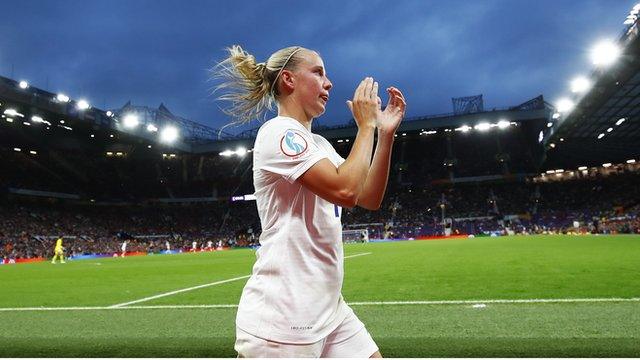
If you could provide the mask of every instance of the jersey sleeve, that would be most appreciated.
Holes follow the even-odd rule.
[[[295,182],[298,178],[312,166],[323,158],[327,158],[328,154],[319,148],[310,134],[292,121],[281,121],[279,123],[263,128],[259,135],[254,152],[254,156],[258,158],[254,165],[258,169],[282,176],[286,180],[291,183]]]

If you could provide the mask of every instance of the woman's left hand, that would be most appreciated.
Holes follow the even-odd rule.
[[[381,134],[394,134],[405,115],[406,106],[406,102],[402,93],[400,90],[394,87],[388,87],[387,91],[389,95],[389,101],[384,111],[379,112],[376,122],[376,127]]]

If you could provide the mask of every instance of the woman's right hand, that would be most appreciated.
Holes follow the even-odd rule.
[[[381,103],[378,94],[378,83],[374,81],[372,77],[367,77],[361,81],[361,82],[355,91],[354,96],[352,101],[347,101],[347,105],[351,111],[358,127],[359,128],[368,127],[375,128],[378,116],[381,111]]]

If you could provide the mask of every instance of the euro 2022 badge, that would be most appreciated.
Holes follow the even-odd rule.
[[[308,146],[307,140],[305,138],[298,130],[288,129],[283,136],[280,141],[280,147],[283,154],[289,157],[296,158],[303,154],[307,150]]]

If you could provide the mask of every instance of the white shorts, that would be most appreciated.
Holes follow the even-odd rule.
[[[293,344],[276,342],[256,337],[236,327],[236,340],[234,348],[238,353],[238,358],[317,358],[321,357],[334,358],[368,358],[379,350],[376,344],[362,323],[351,310],[350,313],[338,327],[324,339],[312,344]]]

